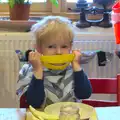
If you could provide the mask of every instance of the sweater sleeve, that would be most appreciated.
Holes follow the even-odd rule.
[[[92,93],[92,87],[89,80],[88,79],[86,75],[83,70],[75,72],[74,73],[74,90],[75,96],[79,99],[86,99],[90,97]]]
[[[36,79],[34,75],[33,76],[31,82],[29,86],[26,94],[27,102],[28,104],[33,106],[35,108],[41,108],[39,107],[43,104],[45,96],[44,87],[44,82],[45,81]]]

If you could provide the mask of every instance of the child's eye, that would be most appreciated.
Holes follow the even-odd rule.
[[[63,46],[62,47],[62,48],[66,48],[69,47],[65,45]]]
[[[47,47],[49,48],[55,48],[55,46],[51,45],[49,46]]]

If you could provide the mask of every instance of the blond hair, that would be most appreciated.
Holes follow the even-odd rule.
[[[72,28],[72,24],[70,20],[67,18],[59,16],[48,16],[46,17],[45,17],[39,22],[35,24],[31,27],[31,32],[34,33],[36,41],[36,44],[39,45],[44,41],[46,41],[52,39],[60,39],[56,37],[62,37],[62,39],[66,40],[70,40],[70,42],[72,42],[74,37],[74,33]]]

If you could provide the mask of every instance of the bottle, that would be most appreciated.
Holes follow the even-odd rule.
[[[120,44],[120,2],[119,1],[115,3],[112,8],[111,18],[113,25],[115,38],[116,40],[116,44]]]

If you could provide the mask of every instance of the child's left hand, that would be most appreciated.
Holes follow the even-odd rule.
[[[81,54],[80,50],[73,50],[72,52],[75,56],[74,60],[72,62],[72,66],[74,71],[80,71],[82,69],[80,64],[80,60]]]

